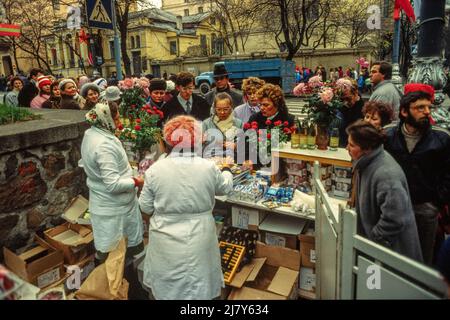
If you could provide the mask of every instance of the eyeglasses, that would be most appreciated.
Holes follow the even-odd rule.
[[[428,111],[430,111],[434,108],[431,106],[425,105],[425,106],[423,105],[419,105],[421,106],[410,107],[413,109],[418,111],[419,112],[423,113],[426,110],[424,109],[428,109]]]
[[[196,88],[194,86],[191,86],[187,87],[181,87],[182,91],[192,91]]]

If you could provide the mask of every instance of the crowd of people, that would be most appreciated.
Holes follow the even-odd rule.
[[[342,66],[334,68],[330,68],[328,74],[324,66],[320,65],[313,70],[309,68],[305,67],[301,67],[297,66],[295,70],[295,78],[297,84],[302,82],[307,83],[311,77],[316,76],[320,76],[323,82],[331,82],[333,83],[339,80],[339,79],[348,78],[352,79],[356,81],[358,91],[360,94],[364,93],[371,92],[372,86],[370,80],[370,74],[368,68],[361,66],[359,72],[353,67],[348,67],[344,70]]]
[[[226,194],[233,188],[232,177],[226,164],[221,171],[212,162],[207,161],[194,152],[180,152],[180,148],[189,148],[199,144],[207,148],[214,145],[212,156],[236,157],[237,131],[255,128],[264,129],[276,122],[285,123],[290,129],[296,122],[288,110],[283,92],[280,87],[254,77],[243,80],[242,92],[232,87],[227,70],[221,64],[214,68],[215,88],[204,97],[195,92],[194,75],[182,71],[173,80],[151,79],[145,96],[147,103],[163,112],[161,151],[164,155],[141,177],[134,177],[122,144],[115,135],[115,130],[120,126],[119,109],[121,90],[99,76],[56,80],[44,75],[41,69],[32,69],[28,85],[19,78],[10,79],[13,90],[6,95],[7,104],[39,108],[88,110],[97,119],[86,132],[82,144],[80,165],[84,168],[90,193],[90,208],[97,263],[103,262],[124,235],[128,239],[128,255],[133,256],[144,250],[142,212],[150,215],[149,242],[144,271],[144,281],[157,299],[212,299],[219,296],[223,281],[213,217],[214,195]],[[340,130],[341,146],[347,148],[353,163],[352,196],[348,203],[358,213],[358,233],[401,254],[430,266],[439,266],[449,284],[448,243],[442,247],[443,252],[439,257],[438,224],[449,218],[450,182],[450,133],[432,124],[431,111],[435,91],[431,86],[420,84],[407,84],[402,92],[391,82],[392,66],[386,62],[374,62],[370,70],[370,80],[374,90],[368,102],[363,102],[356,72],[348,68],[347,73],[340,68],[330,70],[329,77],[345,84],[341,96],[344,105]],[[201,135],[213,127],[222,137]],[[319,67],[314,73],[326,78],[325,68]],[[307,77],[311,70],[304,68],[298,70],[302,77]],[[183,134],[174,134],[181,129]]]

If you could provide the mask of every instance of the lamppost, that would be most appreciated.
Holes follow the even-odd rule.
[[[436,93],[435,98],[435,109],[432,113],[433,118],[439,126],[450,128],[450,116],[449,112],[440,106],[444,102],[445,97],[442,91],[448,81],[444,72],[443,61],[443,51],[444,45],[443,40],[445,21],[445,8],[449,1],[443,0],[422,0],[420,11],[420,21],[417,56],[413,61],[413,66],[408,81],[410,83],[422,83],[432,85],[435,89]]]

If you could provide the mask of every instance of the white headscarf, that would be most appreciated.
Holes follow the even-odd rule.
[[[108,104],[101,103],[97,103],[93,109],[89,111],[86,115],[86,119],[91,125],[100,129],[114,134],[116,128],[115,123],[111,114],[110,108]]]

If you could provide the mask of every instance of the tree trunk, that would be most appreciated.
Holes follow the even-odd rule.
[[[127,53],[126,38],[127,40],[127,28],[122,28],[122,25],[120,29],[121,39],[121,50],[122,60],[124,64],[125,74],[127,76],[131,76],[131,64],[130,59]]]

